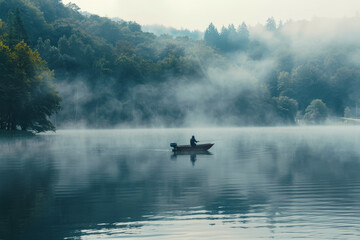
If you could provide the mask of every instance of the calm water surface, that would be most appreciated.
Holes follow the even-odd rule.
[[[48,134],[27,138],[0,139],[0,239],[182,239],[360,239],[360,127],[295,127],[288,128],[195,129],[59,131],[55,134]],[[209,154],[185,155],[174,155],[169,148],[169,142],[188,143],[192,134],[199,140],[216,142]]]

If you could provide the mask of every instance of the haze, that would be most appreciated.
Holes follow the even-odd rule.
[[[315,17],[329,17],[333,18],[352,17],[359,14],[360,6],[360,1],[356,0],[331,1],[325,0],[304,0],[300,1],[296,0],[244,0],[240,1],[234,0],[199,0],[195,1],[189,0],[176,1],[172,0],[135,0],[131,1],[123,0],[95,0],[91,1],[83,0],[62,0],[65,4],[72,2],[76,4],[84,11],[112,18],[118,17],[127,21],[135,21],[142,25],[159,24],[178,28],[182,28],[203,30],[212,22],[218,27],[245,22],[250,25],[254,25],[265,22],[267,18],[273,16],[275,19],[284,21],[291,20],[309,20]]]

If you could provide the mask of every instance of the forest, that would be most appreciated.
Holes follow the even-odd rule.
[[[116,127],[177,127],[210,126],[260,126],[296,124],[296,119],[303,119],[312,124],[322,123],[328,116],[339,117],[356,117],[360,78],[359,65],[360,41],[358,17],[342,19],[314,19],[310,21],[298,21],[278,22],[271,16],[264,25],[249,26],[245,23],[218,28],[211,22],[200,38],[199,31],[178,31],[160,26],[146,27],[147,31],[165,32],[161,34],[146,32],[140,24],[119,19],[111,19],[83,12],[74,4],[65,5],[59,0],[0,0],[0,130],[32,130],[38,132],[67,127],[111,128]]]

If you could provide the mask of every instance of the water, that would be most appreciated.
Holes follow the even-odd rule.
[[[360,239],[360,127],[295,127],[289,128],[189,129],[139,130],[64,131],[27,138],[0,139],[0,239],[198,239]],[[187,143],[193,134],[199,140],[214,140],[215,144],[208,154],[186,155],[173,155],[168,146],[170,142]]]

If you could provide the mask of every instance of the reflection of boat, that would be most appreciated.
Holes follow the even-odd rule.
[[[173,152],[177,152],[181,151],[188,152],[206,151],[211,148],[214,144],[208,143],[210,144],[199,144],[195,146],[185,145],[177,145],[176,143],[172,143],[169,145],[173,148],[172,150]]]

